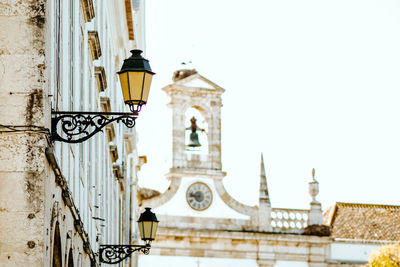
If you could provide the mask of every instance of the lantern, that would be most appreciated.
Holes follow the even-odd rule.
[[[138,222],[139,231],[140,231],[141,238],[146,244],[150,244],[150,242],[154,240],[156,235],[157,230],[159,221],[157,220],[156,216],[152,211],[151,213],[151,208],[146,207],[144,212],[140,215]]]
[[[146,104],[149,94],[152,78],[155,73],[151,70],[148,60],[141,56],[142,51],[138,49],[135,49],[130,51],[132,53],[131,57],[125,59],[121,69],[118,73],[119,75],[122,91],[125,104],[128,104],[132,112],[140,112],[142,105]]]

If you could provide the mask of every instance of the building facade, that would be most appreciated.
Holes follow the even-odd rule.
[[[77,144],[52,141],[51,111],[127,112],[116,73],[133,48],[144,49],[144,1],[56,0],[27,0],[17,1],[11,0],[0,3],[0,210],[0,266],[99,266],[98,248],[102,244],[131,244],[137,241],[136,220],[136,187],[137,173],[143,160],[137,153],[135,128],[127,128],[121,123],[111,123],[101,132],[84,142]],[[120,266],[136,266],[136,256],[120,264]]]
[[[168,189],[161,194],[148,189],[142,191],[142,205],[154,208],[160,221],[157,237],[153,244],[150,256],[140,256],[139,266],[181,266],[248,267],[252,266],[271,267],[320,267],[359,266],[367,262],[369,254],[381,244],[397,242],[400,229],[393,215],[399,216],[400,206],[387,206],[339,203],[324,215],[317,199],[319,188],[313,169],[309,184],[310,208],[305,210],[273,208],[271,204],[263,159],[261,155],[259,186],[259,201],[257,206],[248,206],[231,197],[222,183],[226,173],[222,170],[221,153],[221,95],[225,90],[199,74],[194,70],[179,70],[173,76],[174,83],[162,88],[170,98],[169,106],[172,110],[173,124],[172,166],[166,177],[170,182]],[[254,179],[245,176],[243,187],[246,179]]]

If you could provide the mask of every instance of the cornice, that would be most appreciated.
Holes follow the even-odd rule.
[[[88,31],[88,41],[92,56],[93,60],[95,60],[99,58],[102,54],[100,42],[99,38],[98,33],[97,31]]]
[[[91,21],[94,17],[95,16],[93,2],[92,0],[81,0],[83,10],[85,21],[86,22],[87,22]]]
[[[95,76],[97,84],[98,90],[100,92],[104,91],[107,87],[107,83],[105,71],[103,66],[95,66]]]

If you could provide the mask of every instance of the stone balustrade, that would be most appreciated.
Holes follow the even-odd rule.
[[[309,210],[291,209],[286,209],[272,208],[271,215],[271,220],[270,224],[272,228],[273,232],[285,232],[302,233],[308,224]]]

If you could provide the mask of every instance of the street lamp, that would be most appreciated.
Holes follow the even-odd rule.
[[[121,122],[129,128],[135,127],[135,121],[141,109],[142,105],[146,104],[149,93],[152,77],[155,73],[151,69],[148,60],[141,56],[142,51],[137,49],[131,50],[132,56],[124,60],[121,70],[118,73],[120,78],[121,86],[125,104],[129,106],[131,112],[85,112],[63,111],[52,111],[51,137],[52,141],[58,141],[70,143],[80,143],[90,138],[104,128],[108,124],[114,121]],[[61,130],[62,134],[58,134],[57,130]]]
[[[150,251],[151,246],[151,242],[155,239],[156,233],[158,226],[158,221],[155,214],[151,212],[151,208],[145,208],[145,210],[140,216],[138,222],[139,229],[141,238],[145,243],[145,245],[100,245],[99,252],[100,263],[112,264],[116,264],[120,262],[130,256],[133,252],[138,251],[143,253],[147,255]]]
[[[151,71],[151,69],[148,60],[144,58],[140,55],[143,51],[135,49],[137,50],[131,50],[132,56],[124,61],[123,65],[120,71],[118,72],[121,84],[125,104],[128,104],[132,112],[139,112],[143,104],[146,104],[149,93],[152,77],[155,73]]]
[[[158,225],[159,221],[157,219],[155,214],[151,212],[151,208],[145,208],[145,212],[143,212],[140,216],[138,221],[138,225],[140,233],[142,240],[146,242],[145,243],[150,245],[151,241],[153,241],[155,238],[158,227]]]

